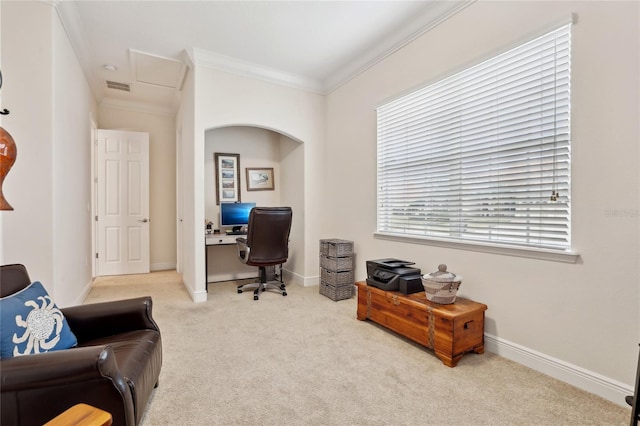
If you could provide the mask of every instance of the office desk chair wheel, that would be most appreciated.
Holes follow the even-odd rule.
[[[261,290],[263,292],[266,291],[266,287],[262,286],[260,286],[254,290],[254,300],[259,300],[259,294]],[[281,284],[278,289],[281,290],[283,296],[287,296],[287,294],[285,284]],[[241,288],[237,288],[237,293],[239,294],[243,293],[243,289]],[[258,284],[260,283],[255,283]]]

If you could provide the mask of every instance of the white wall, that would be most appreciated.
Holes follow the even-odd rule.
[[[305,150],[306,144],[297,142],[286,136],[280,134],[280,176],[279,180],[280,194],[280,205],[292,207],[293,215],[289,246],[289,256],[286,266],[286,272],[292,275],[286,278],[293,278],[297,283],[309,284],[308,273],[304,270],[305,250],[310,250],[305,247],[305,199],[309,198],[305,193]],[[311,276],[317,275],[317,266],[310,271]],[[306,257],[314,257],[317,253],[307,252]]]
[[[607,384],[630,384],[635,374],[640,319],[638,152],[638,4],[633,2],[487,2],[480,0],[326,97],[200,67],[193,68],[185,81],[182,106],[176,118],[182,174],[177,201],[185,209],[177,228],[185,283],[195,300],[200,300],[204,290],[204,249],[201,236],[205,210],[205,134],[208,129],[233,125],[251,125],[272,129],[303,142],[303,150],[289,146],[281,161],[281,202],[295,206],[297,233],[305,236],[293,271],[307,284],[317,278],[317,239],[336,236],[356,241],[356,277],[363,279],[365,259],[392,256],[416,260],[425,272],[446,261],[452,270],[465,275],[461,294],[488,304],[486,332],[524,352],[603,380]],[[373,238],[375,227],[375,106],[412,88],[450,74],[547,26],[570,12],[577,12],[578,24],[574,27],[573,70],[573,242],[582,259],[575,265],[378,240]],[[90,249],[86,213],[90,200],[84,183],[65,205],[70,182],[88,182],[88,160],[82,144],[88,133],[89,113],[97,111],[51,6],[41,2],[1,2],[1,59],[4,81],[1,106],[13,111],[1,122],[18,142],[18,159],[3,187],[16,212],[0,212],[0,263],[25,262],[33,278],[43,280],[61,306],[72,304],[91,276],[82,258]],[[288,172],[303,174],[303,179],[284,179]]]
[[[125,109],[107,105],[99,106],[98,127],[104,129],[112,129],[138,131],[149,133],[150,186],[149,190],[150,200],[150,265],[152,270],[174,269],[176,265],[176,162],[175,158],[176,148],[176,141],[175,118],[169,115],[155,112],[131,109]]]
[[[319,95],[258,80],[230,74],[196,65],[193,71],[193,96],[188,91],[183,94],[183,108],[178,120],[178,127],[183,129],[183,152],[185,156],[185,170],[193,170],[193,188],[190,182],[185,184],[186,189],[193,192],[193,203],[187,202],[191,195],[184,196],[185,217],[193,218],[193,224],[184,224],[184,252],[185,268],[183,280],[195,301],[206,301],[204,273],[204,247],[201,228],[204,221],[204,142],[206,130],[220,127],[246,125],[273,130],[304,144],[304,193],[288,194],[290,205],[296,205],[296,219],[304,222],[304,240],[297,252],[302,253],[291,272],[298,277],[307,277],[314,273],[317,279],[318,224],[321,213],[320,196],[305,197],[305,194],[320,194],[322,185],[322,171],[324,155],[324,98]],[[193,138],[187,138],[186,128],[193,124]]]
[[[54,145],[52,158],[53,166],[53,209],[54,213],[53,238],[53,257],[55,294],[61,303],[77,304],[82,302],[89,288],[92,276],[91,235],[91,139],[91,115],[95,113],[95,102],[73,49],[57,15],[53,11],[53,80],[53,112]],[[69,243],[70,235],[74,236],[73,243]]]
[[[364,259],[396,257],[415,261],[426,272],[432,272],[440,262],[448,264],[450,270],[465,277],[460,294],[488,304],[485,332],[495,337],[493,350],[511,346],[532,359],[538,356],[560,369],[566,365],[576,376],[583,368],[594,383],[602,375],[617,397],[634,380],[640,334],[639,249],[638,144],[639,45],[638,2],[479,2],[470,6],[332,93],[327,99],[327,151],[325,200],[333,206],[327,212],[322,234],[355,240],[357,257],[356,278],[366,278]],[[376,106],[413,88],[440,79],[547,28],[560,19],[568,19],[570,11],[577,13],[577,23],[573,29],[572,114],[572,228],[574,249],[582,255],[577,265],[374,239],[376,224]]]
[[[204,251],[195,253],[199,246],[204,245],[204,238],[197,235],[201,231],[204,218],[204,196],[202,191],[204,187],[203,174],[197,173],[195,169],[203,170],[203,161],[204,149],[203,144],[197,158],[195,152],[195,110],[196,94],[195,90],[196,70],[192,69],[186,76],[183,86],[182,100],[176,118],[177,140],[176,153],[177,163],[176,167],[177,181],[177,209],[178,213],[177,236],[177,256],[178,270],[182,275],[183,281],[194,301],[206,301],[204,277]],[[196,293],[196,282],[202,272],[202,285]],[[197,180],[202,180],[202,186],[198,188],[200,192],[195,189]],[[202,202],[196,206],[196,200],[202,200]]]
[[[219,229],[219,207],[216,201],[216,185],[214,153],[226,153],[239,154],[241,198],[242,202],[254,202],[261,206],[277,206],[280,202],[280,179],[281,175],[280,162],[280,139],[279,134],[269,130],[259,128],[243,126],[233,126],[206,130],[205,137],[204,171],[205,175],[205,218],[213,221],[215,227]],[[274,168],[274,191],[248,191],[247,186],[245,169],[249,167],[269,167]]]
[[[52,95],[51,78],[53,67],[51,55],[52,9],[37,3],[2,2],[2,36],[3,107],[10,110],[11,114],[4,117],[3,126],[13,137],[17,145],[17,156],[15,164],[6,178],[3,187],[5,197],[15,210],[11,212],[2,212],[3,220],[2,238],[4,245],[4,257],[1,263],[25,263],[33,279],[40,279],[51,292],[53,284],[53,266],[52,262],[53,242],[53,203],[52,196],[53,164],[51,160],[53,153],[53,116],[51,111]],[[41,253],[32,257],[33,251]]]
[[[10,109],[11,114],[3,118],[3,127],[12,134],[17,144],[17,159],[3,186],[6,197],[16,210],[2,213],[1,235],[3,250],[0,263],[25,263],[32,279],[42,281],[58,305],[65,306],[81,302],[91,282],[90,254],[91,250],[90,225],[90,115],[97,110],[83,74],[53,6],[42,2],[2,2],[2,58],[3,68],[2,107]]]
[[[226,230],[220,227],[219,206],[216,202],[216,183],[214,153],[226,153],[239,154],[240,196],[242,202],[254,202],[259,206],[280,206],[280,139],[278,134],[269,130],[252,127],[240,126],[233,126],[207,130],[205,135],[204,175],[205,218],[213,222],[214,228]],[[242,263],[238,260],[237,245],[207,247],[209,254],[208,281],[216,281],[257,276],[257,269]],[[248,167],[274,167],[274,191],[247,191],[247,186],[245,170]]]

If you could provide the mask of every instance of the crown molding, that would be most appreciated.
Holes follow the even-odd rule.
[[[102,107],[130,111],[152,114],[159,115],[171,116],[171,117],[175,116],[175,112],[172,108],[160,106],[156,104],[123,100],[105,97],[101,100],[99,104]]]
[[[405,30],[397,33],[394,37],[388,38],[377,44],[375,48],[356,58],[348,65],[337,70],[324,81],[306,77],[220,54],[193,47],[186,47],[184,60],[189,68],[200,66],[290,87],[322,95],[329,94],[383,60],[478,0],[433,1],[433,6],[428,14],[417,16],[414,21],[405,26]],[[88,67],[91,55],[77,8],[74,2],[59,0],[37,0],[54,7],[67,34],[91,88],[100,87],[100,81],[94,81],[96,78]],[[94,93],[97,99],[99,94]]]
[[[243,76],[287,86],[297,89],[323,94],[324,88],[320,81],[300,76],[246,61],[197,48],[188,48],[187,52],[190,62],[196,66],[201,66]]]
[[[39,0],[40,2],[48,4],[54,7],[63,28],[66,33],[73,50],[92,91],[94,87],[98,87],[99,83],[95,78],[89,66],[91,55],[89,46],[86,41],[87,40],[77,8],[74,2],[58,0]],[[95,92],[93,97],[98,97]]]
[[[369,51],[352,61],[351,64],[335,72],[325,81],[321,81],[300,76],[231,57],[196,48],[192,48],[185,51],[192,66],[202,66],[222,71],[271,82],[324,95],[332,92],[375,65],[470,5],[476,2],[476,0],[459,0],[457,1],[434,2],[432,8],[427,15],[417,17],[415,21],[395,37],[380,43],[373,51]]]
[[[328,77],[323,88],[326,94],[330,93],[385,59],[456,14],[477,1],[478,0],[459,0],[455,1],[433,2],[433,5],[428,14],[419,16],[412,22],[406,25],[404,31],[396,34],[396,36],[388,39],[379,44],[374,50],[369,51],[355,59],[347,66],[340,70],[338,70]]]

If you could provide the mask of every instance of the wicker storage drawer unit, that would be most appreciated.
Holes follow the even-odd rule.
[[[337,239],[325,239],[320,241],[320,281],[319,290],[320,294],[324,295],[335,301],[346,299],[353,297],[355,290],[354,283],[353,260],[353,241]]]
[[[324,282],[330,285],[337,286],[347,285],[354,286],[354,271],[341,271],[335,272],[321,267],[321,282]]]
[[[484,313],[488,306],[467,299],[459,298],[452,304],[442,305],[428,301],[424,292],[420,292],[406,295],[399,292],[382,290],[368,285],[364,282],[356,283],[358,293],[357,320],[368,319],[420,344],[435,351],[435,355],[447,366],[454,367],[466,352],[474,352],[480,354],[484,352]]]
[[[335,301],[350,299],[354,294],[355,288],[353,284],[349,285],[345,285],[335,286],[321,281],[319,291],[319,293]]]
[[[337,257],[350,256],[353,252],[353,243],[352,241],[337,239],[327,239],[323,240],[320,240],[320,254],[328,256]]]
[[[343,257],[333,257],[322,255],[321,258],[320,266],[325,269],[333,271],[353,271],[353,256],[351,255]]]

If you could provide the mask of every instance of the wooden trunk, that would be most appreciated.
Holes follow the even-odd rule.
[[[428,301],[424,292],[420,292],[406,295],[395,291],[385,291],[368,285],[364,282],[357,282],[358,296],[357,319],[362,321],[368,319],[420,344],[435,351],[436,356],[447,366],[454,368],[464,353],[472,351],[479,354],[484,353],[484,313],[488,306],[462,298],[457,298],[455,303],[443,305]]]

